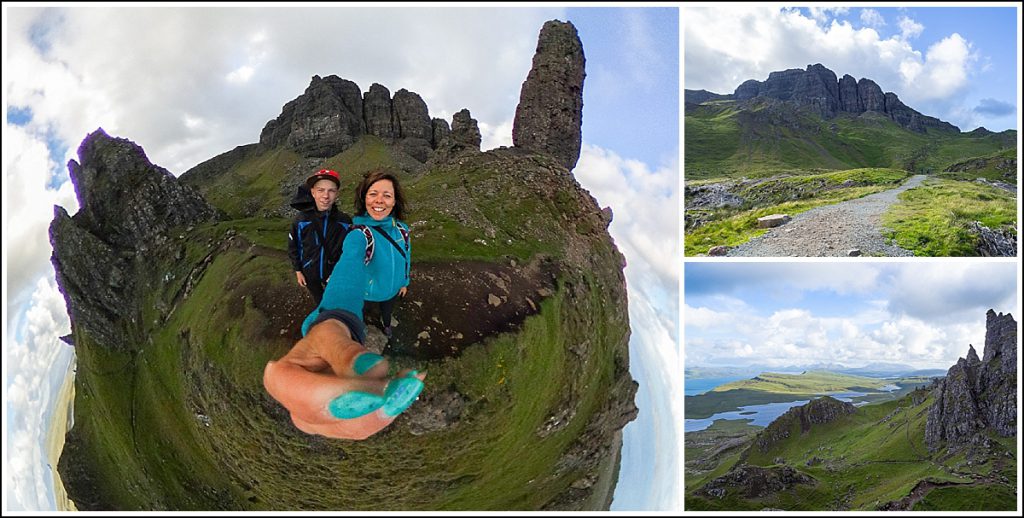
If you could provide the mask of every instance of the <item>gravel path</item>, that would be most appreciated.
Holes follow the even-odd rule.
[[[882,236],[880,228],[880,217],[902,192],[920,185],[926,177],[922,175],[915,175],[900,187],[861,198],[815,208],[796,215],[791,221],[730,250],[727,256],[755,256],[759,257],[776,256],[848,256],[851,249],[859,249],[863,255],[912,256],[912,252],[887,242]]]

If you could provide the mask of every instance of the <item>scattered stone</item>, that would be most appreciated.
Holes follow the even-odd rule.
[[[979,222],[975,221],[970,223],[969,228],[971,232],[977,235],[979,241],[977,247],[979,255],[990,257],[1015,257],[1017,253],[1017,238],[1016,233],[1008,229],[992,229],[983,225]]]
[[[488,303],[493,306],[495,307],[499,306],[502,302],[501,299],[493,294],[488,294]]]
[[[718,245],[710,248],[707,254],[709,256],[725,256],[732,247],[722,245]]]
[[[862,255],[862,251],[859,249],[852,249],[848,251],[847,255],[850,257],[857,257]]]
[[[791,219],[790,215],[780,214],[773,214],[767,216],[761,217],[757,219],[758,224],[758,228],[771,228],[780,226],[790,221]]]

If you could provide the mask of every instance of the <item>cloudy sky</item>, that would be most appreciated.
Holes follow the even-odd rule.
[[[676,8],[520,8],[164,7],[138,6],[40,7],[3,4],[5,117],[3,138],[5,467],[4,500],[6,510],[53,510],[52,486],[41,443],[53,400],[73,351],[56,339],[70,330],[63,299],[53,279],[47,230],[56,204],[74,214],[78,207],[66,167],[84,136],[98,127],[143,146],[150,160],[178,175],[201,161],[243,144],[256,142],[265,123],[278,115],[283,105],[303,92],[313,75],[337,75],[356,82],[365,92],[374,81],[394,92],[403,87],[421,94],[433,117],[450,118],[466,107],[479,122],[485,149],[511,144],[511,127],[520,88],[529,70],[540,27],[549,19],[571,20],[578,29],[587,56],[582,155],[573,173],[601,204],[614,210],[611,232],[628,262],[629,308],[632,325],[631,372],[640,383],[638,419],[626,427],[622,469],[612,510],[678,510],[679,466],[671,452],[681,451],[681,411],[671,395],[682,393],[677,344],[679,296],[678,154],[679,28]]]
[[[948,121],[966,131],[982,126],[994,131],[1017,129],[1017,30],[1018,10],[1014,7],[895,7],[789,8],[751,5],[684,8],[682,14],[685,36],[685,89],[704,89],[718,93],[731,93],[746,79],[766,80],[770,72],[821,63],[838,75],[873,79],[885,92],[895,92],[904,103],[921,112]]]
[[[702,366],[749,366],[780,367],[834,363],[857,368],[873,362],[900,363],[920,369],[946,369],[966,354],[971,343],[982,356],[985,334],[985,314],[989,309],[1013,315],[1019,322],[1017,263],[1001,261],[914,261],[894,262],[797,262],[689,263],[685,264],[684,345],[686,368]]]

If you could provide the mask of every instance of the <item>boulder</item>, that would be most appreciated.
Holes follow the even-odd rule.
[[[774,214],[757,218],[758,228],[771,228],[780,226],[790,221],[791,217],[784,214]]]

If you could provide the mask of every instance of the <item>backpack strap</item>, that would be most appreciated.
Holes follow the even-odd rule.
[[[362,232],[366,240],[366,245],[364,257],[364,265],[368,265],[370,262],[373,256],[375,244],[373,234],[369,227],[364,225],[354,224],[351,226],[351,230],[357,230]]]
[[[405,250],[395,242],[394,239],[378,227],[369,227],[376,231],[380,234],[391,243],[394,248],[401,254],[404,259],[408,260],[408,256],[406,252],[408,249],[409,240],[407,231],[406,231],[400,227],[398,227],[402,232],[403,240],[406,246]]]

